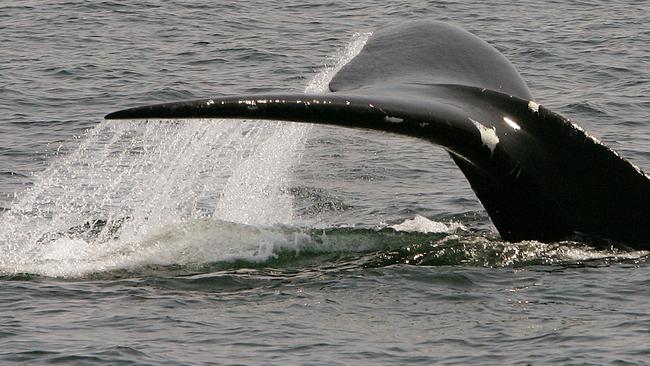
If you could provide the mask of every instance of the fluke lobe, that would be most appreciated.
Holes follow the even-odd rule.
[[[360,53],[337,73],[330,83],[330,94],[273,94],[223,97],[138,107],[110,113],[106,119],[249,118],[305,122],[384,131],[425,139],[446,149],[469,181],[503,239],[510,241],[533,240],[546,241],[577,240],[599,245],[618,244],[636,249],[650,250],[650,178],[639,169],[565,118],[536,103],[523,80],[511,63],[492,46],[460,28],[440,22],[418,21],[378,30],[368,41]]]

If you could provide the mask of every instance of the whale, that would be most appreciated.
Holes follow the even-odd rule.
[[[523,79],[507,58],[487,42],[455,25],[434,21],[413,21],[376,30],[358,54],[338,71],[329,84],[329,91],[321,94],[295,93],[276,93],[218,97],[140,106],[107,114],[106,119],[181,119],[206,118],[264,119],[330,125],[352,128],[384,131],[425,140],[444,148],[467,179],[502,239],[509,242],[532,241],[548,242],[575,241],[598,247],[618,247],[631,250],[650,250],[650,176],[568,119],[548,109],[535,100]]]

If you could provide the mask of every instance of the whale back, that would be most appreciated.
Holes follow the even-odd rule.
[[[423,85],[452,84],[484,88],[528,100],[533,99],[525,83],[513,65],[496,49],[481,39],[462,29],[446,23],[430,21],[416,21],[382,29],[374,33],[360,53],[337,73],[329,85],[331,92],[349,92],[358,90],[399,88],[404,85]]]

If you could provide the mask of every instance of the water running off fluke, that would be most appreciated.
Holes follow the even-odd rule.
[[[639,250],[650,250],[650,176],[566,118],[540,105],[513,64],[493,46],[459,27],[438,21],[417,20],[404,22],[377,30],[358,54],[335,75],[329,85],[330,93],[319,95],[304,93],[277,93],[218,97],[141,106],[106,114],[106,119],[186,118],[256,118],[330,125],[352,128],[383,131],[418,138],[443,147],[463,173],[503,239],[512,242],[535,240],[546,242],[575,240],[603,247],[614,245]]]
[[[0,273],[26,272],[57,276],[77,276],[85,273],[155,264],[170,264],[194,261],[218,261],[236,257],[260,260],[274,251],[265,237],[252,241],[244,239],[249,226],[290,225],[293,218],[292,197],[288,193],[289,171],[310,127],[273,122],[245,121],[235,124],[217,120],[206,120],[191,124],[155,121],[122,123],[104,121],[85,135],[69,154],[53,159],[47,169],[37,175],[33,186],[17,196],[10,209],[0,217]],[[335,60],[332,67],[327,67],[310,81],[305,92],[316,93],[324,91],[333,75],[361,49],[369,34],[359,34]],[[203,246],[190,243],[188,230],[198,230],[192,223],[203,222],[230,222],[241,224],[238,230],[224,230],[214,234],[223,237],[201,242]],[[187,236],[183,243],[167,241],[175,235]]]

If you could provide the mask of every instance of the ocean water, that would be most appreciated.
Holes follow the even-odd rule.
[[[444,151],[423,141],[383,133],[274,122],[210,120],[178,121],[103,121],[105,113],[137,105],[213,96],[279,91],[324,92],[333,73],[359,51],[374,29],[412,19],[434,19],[458,24],[495,46],[518,68],[538,102],[566,116],[645,171],[650,171],[650,29],[647,2],[520,1],[515,3],[471,1],[350,2],[284,1],[220,2],[4,1],[0,3],[0,364],[222,365],[295,364],[305,365],[368,364],[595,364],[644,365],[650,362],[650,270],[647,251],[596,250],[579,243],[503,243],[459,170]]]

